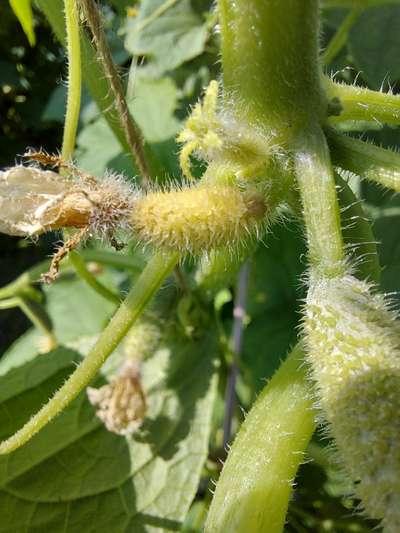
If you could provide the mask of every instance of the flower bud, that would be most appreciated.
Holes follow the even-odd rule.
[[[312,273],[306,307],[306,315],[304,324],[308,349],[308,356],[319,393],[320,404],[335,439],[340,458],[355,484],[355,494],[361,500],[367,514],[374,518],[381,519],[387,533],[400,532],[400,328],[395,315],[388,307],[382,295],[372,294],[369,285],[349,275],[330,279],[320,279]]]

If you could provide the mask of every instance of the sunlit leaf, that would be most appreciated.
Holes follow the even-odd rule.
[[[31,46],[34,46],[36,42],[31,4],[31,0],[9,0],[10,5],[18,19],[29,42]]]

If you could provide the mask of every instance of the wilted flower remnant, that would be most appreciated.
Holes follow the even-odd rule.
[[[116,175],[107,175],[100,180],[83,174],[73,167],[69,167],[70,172],[74,174],[73,180],[48,170],[43,170],[37,167],[19,165],[0,173],[0,232],[17,236],[35,236],[47,231],[65,228],[75,228],[80,231],[70,237],[55,255],[47,281],[54,279],[57,275],[60,261],[69,251],[77,246],[83,238],[96,235],[112,239],[116,230],[124,227],[132,208],[132,203],[136,195],[132,187]]]
[[[16,166],[0,173],[0,231],[9,235],[28,236],[37,235],[46,231],[64,226],[81,227],[88,222],[91,209],[90,199],[82,191],[78,191],[71,182],[52,171],[44,171],[35,167]]]
[[[108,431],[121,435],[131,435],[137,431],[141,425],[145,416],[147,409],[146,397],[141,385],[139,363],[137,360],[129,359],[122,367],[118,375],[114,380],[98,389],[87,387],[87,394],[91,404],[96,407],[96,415],[104,424]]]

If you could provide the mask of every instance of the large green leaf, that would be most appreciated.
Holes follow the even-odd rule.
[[[82,72],[84,81],[90,94],[115,137],[122,148],[124,153],[124,158],[128,161],[127,167],[130,172],[133,167],[132,162],[128,159],[131,152],[119,119],[117,110],[115,106],[114,95],[109,79],[105,76],[99,61],[97,61],[96,53],[87,36],[81,31],[81,40]],[[63,11],[63,4],[62,0],[36,0],[37,5],[45,15],[58,40],[65,46],[66,42],[66,34]],[[162,167],[150,148],[146,143],[145,150],[151,169],[151,174],[157,174]]]
[[[103,329],[115,306],[97,293],[83,281],[79,279],[60,279],[55,283],[44,288],[47,302],[47,310],[53,321],[55,335],[62,344],[86,336],[97,334]],[[29,360],[37,354],[42,337],[41,332],[36,329],[31,329],[19,338],[3,356],[0,361],[0,375],[5,374],[11,368],[20,365]],[[103,276],[102,281],[106,283],[110,280]]]
[[[121,437],[107,431],[94,415],[94,411],[83,393],[57,418],[22,448],[10,455],[0,457],[0,509],[2,533],[56,531],[75,533],[130,533],[178,530],[196,491],[202,466],[207,454],[211,418],[216,388],[215,360],[215,344],[213,338],[208,337],[195,342],[179,339],[167,341],[144,364],[142,370],[143,385],[148,397],[148,415],[140,431],[132,437]],[[31,413],[40,407],[73,369],[80,355],[63,347],[54,352],[37,357],[24,365],[12,370],[0,379],[1,438],[6,437],[21,425]],[[118,350],[108,362],[96,384],[103,383],[122,356]]]
[[[353,27],[350,33],[349,46],[356,65],[362,72],[364,76],[373,88],[379,89],[386,79],[390,82],[395,82],[400,76],[400,64],[399,60],[400,50],[400,34],[399,30],[400,20],[400,6],[381,6],[366,10],[360,17]]]
[[[253,389],[258,391],[263,387],[265,379],[271,377],[290,347],[296,341],[297,329],[300,315],[298,314],[299,300],[302,295],[300,277],[304,271],[305,265],[305,247],[303,238],[298,227],[293,224],[288,224],[284,226],[276,226],[266,242],[266,246],[260,246],[253,259],[250,281],[247,311],[250,317],[250,322],[245,331],[243,353],[243,361],[250,376]]]
[[[135,97],[130,106],[132,113],[140,127],[146,140],[151,143],[152,149],[165,168],[165,172],[174,173],[177,168],[177,160],[176,156],[177,148],[174,138],[181,125],[174,115],[177,105],[178,93],[174,82],[169,78],[163,78],[159,80],[153,80],[138,78],[135,84]],[[97,175],[103,175],[107,167],[117,171],[123,171],[131,175],[135,173],[133,166],[124,154],[119,143],[115,138],[108,124],[104,118],[100,118],[83,128],[78,137],[78,144],[77,159],[80,166]]]
[[[208,25],[203,16],[193,8],[193,3],[189,0],[142,0],[138,17],[128,20],[126,30],[127,34],[125,43],[127,48],[133,55],[144,56],[149,59],[153,73],[159,75],[163,72],[174,69],[186,61],[192,59],[203,52],[208,35]]]
[[[34,29],[33,18],[31,6],[31,0],[9,0],[10,5],[18,19],[29,42],[31,46],[34,46],[36,41]]]
[[[374,225],[374,233],[377,239],[382,244],[378,247],[380,254],[380,259],[383,266],[381,277],[381,284],[382,290],[393,294],[395,292],[399,299],[398,287],[399,289],[400,267],[400,240],[398,231],[392,230],[399,227],[400,220],[400,216],[396,216],[383,216],[376,221]]]

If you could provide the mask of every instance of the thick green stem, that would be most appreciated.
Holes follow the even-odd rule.
[[[320,119],[325,112],[325,102],[320,82],[318,35],[319,31],[319,8],[317,0],[308,0],[304,3],[297,0],[219,0],[222,47],[223,75],[226,105],[231,105],[233,112],[243,119],[264,128],[271,134],[271,129],[284,141],[289,140],[307,122]]]
[[[400,95],[396,95],[375,91],[361,87],[339,83],[337,83],[328,78],[324,78],[324,84],[329,97],[339,99],[342,108],[339,115],[334,115],[329,118],[329,122],[333,124],[351,120],[358,121],[368,121],[380,124],[400,125]]]
[[[175,265],[179,257],[176,253],[170,256],[160,255],[155,255],[145,268],[125,300],[121,305],[108,325],[102,333],[95,345],[75,371],[66,382],[55,394],[51,400],[16,433],[7,440],[0,444],[0,454],[9,453],[23,445],[39,431],[69,404],[91,381],[105,361],[118,345],[134,322],[140,315],[146,305]]]
[[[65,160],[69,160],[72,156],[74,149],[79,118],[81,95],[81,60],[79,30],[78,15],[77,8],[75,0],[64,0],[67,42],[68,70],[68,87],[67,107],[64,127],[64,131],[62,149],[62,156]]]
[[[303,214],[306,227],[310,262],[313,267],[318,270],[321,275],[329,277],[341,274],[345,269],[345,260],[343,241],[341,230],[340,215],[337,199],[334,176],[328,148],[324,134],[320,128],[316,127],[315,129],[304,133],[298,140],[297,149],[295,155],[295,165],[298,183],[303,206]]]
[[[349,32],[352,27],[361,13],[364,9],[362,5],[358,5],[353,7],[349,14],[347,15],[342,23],[339,27],[336,32],[322,56],[323,63],[328,66],[339,53],[345,45],[348,38]]]
[[[331,152],[333,163],[344,170],[347,170],[359,176],[389,188],[400,193],[400,154],[390,150],[379,147],[369,143],[330,131],[328,134],[328,141]]]
[[[314,415],[309,384],[306,379],[306,370],[302,361],[302,350],[297,346],[264,389],[244,421],[231,449],[219,479],[207,520],[205,529],[205,533],[263,533],[281,533],[283,529],[294,477],[302,459],[304,451],[314,431]]]

